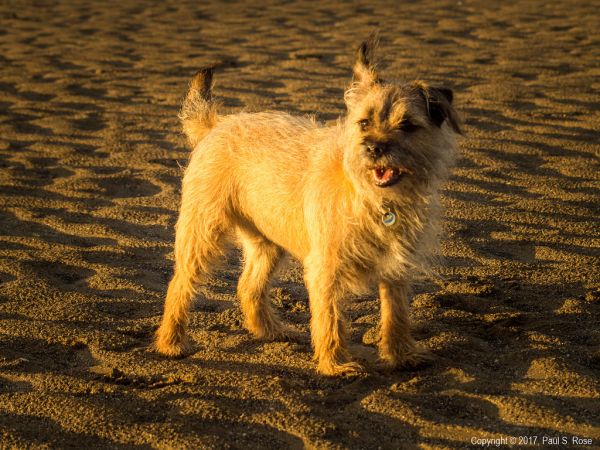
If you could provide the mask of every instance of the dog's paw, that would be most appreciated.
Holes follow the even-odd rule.
[[[402,368],[416,368],[426,364],[433,360],[433,357],[428,350],[416,344],[414,347],[400,354],[393,354],[387,353],[381,354],[377,364],[377,367],[382,370],[392,370]]]
[[[365,368],[360,364],[354,361],[347,362],[343,363],[337,363],[333,361],[328,360],[319,362],[317,370],[320,374],[328,376],[355,376],[360,375],[365,373]]]
[[[159,330],[157,333],[156,338],[151,347],[153,350],[165,356],[176,358],[182,357],[190,353],[191,353],[191,345],[189,341],[186,337],[178,339],[172,339],[165,338],[161,335]]]
[[[251,327],[247,326],[247,328],[256,339],[269,342],[283,342],[306,343],[306,336],[298,330],[290,326],[277,323],[272,323],[267,327]]]
[[[277,335],[276,335],[270,340],[284,342],[288,342],[300,344],[308,343],[309,341],[306,335],[300,331],[290,326],[284,326]]]

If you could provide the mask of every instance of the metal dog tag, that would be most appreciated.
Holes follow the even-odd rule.
[[[383,214],[382,219],[383,224],[388,227],[394,225],[396,222],[397,217],[396,216],[392,211],[387,211],[387,212]]]

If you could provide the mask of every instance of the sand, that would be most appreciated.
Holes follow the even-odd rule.
[[[480,1],[374,2],[264,2],[261,7],[248,3],[160,2],[31,2],[6,0],[0,6],[0,448],[108,448],[463,448],[487,439],[525,436],[536,439],[585,437],[600,447],[600,265],[598,130],[600,123],[600,19],[594,2],[486,2]],[[200,66],[216,66],[216,92],[228,111],[282,109],[331,121],[344,112],[343,91],[349,80],[353,48],[376,27],[382,32],[383,77],[419,78],[452,88],[466,127],[461,158],[443,196],[447,210],[440,278],[417,280],[413,304],[415,334],[435,359],[419,369],[335,379],[315,375],[308,338],[308,306],[299,266],[294,262],[274,285],[274,301],[284,318],[305,332],[306,343],[258,343],[243,330],[235,293],[239,254],[232,252],[225,267],[204,287],[193,311],[190,330],[197,352],[182,360],[167,360],[146,349],[160,320],[164,292],[172,270],[172,249],[181,175],[189,154],[176,117],[189,78]],[[374,296],[351,300],[352,346],[368,358],[372,355],[379,306]]]

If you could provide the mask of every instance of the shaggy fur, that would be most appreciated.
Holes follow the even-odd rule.
[[[455,133],[460,132],[450,90],[432,88],[423,83],[395,84],[380,80],[372,64],[373,42],[364,42],[359,49],[354,68],[354,81],[344,95],[349,112],[333,126],[325,127],[307,118],[291,116],[282,112],[242,113],[219,117],[210,93],[212,76],[210,69],[199,72],[194,79],[181,112],[182,125],[194,150],[183,180],[181,211],[176,229],[175,271],[167,292],[163,321],[156,335],[155,348],[164,355],[179,356],[189,351],[185,330],[196,283],[204,279],[222,256],[227,243],[236,237],[244,252],[244,266],[237,288],[247,329],[259,339],[286,339],[291,331],[280,322],[268,298],[269,280],[285,251],[303,263],[310,302],[312,342],[320,374],[335,375],[362,370],[347,351],[347,328],[342,305],[347,293],[364,294],[377,286],[381,301],[380,358],[389,368],[416,363],[424,356],[410,334],[408,297],[411,273],[424,267],[436,248],[440,213],[438,191],[456,154]],[[397,217],[395,225],[387,226],[381,220],[386,212],[392,212]]]

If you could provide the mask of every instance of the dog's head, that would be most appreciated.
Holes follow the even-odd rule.
[[[353,83],[345,93],[345,100],[348,110],[345,127],[350,145],[345,149],[344,164],[349,176],[364,187],[372,186],[380,190],[382,196],[391,197],[401,193],[403,189],[429,185],[444,177],[453,159],[456,145],[454,134],[461,133],[458,117],[452,105],[453,95],[451,89],[430,87],[421,81],[404,84],[394,84],[380,79],[373,64],[373,52],[376,45],[375,39],[370,39],[359,47],[353,70]]]

